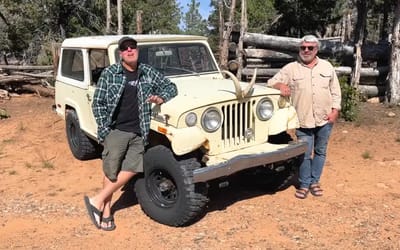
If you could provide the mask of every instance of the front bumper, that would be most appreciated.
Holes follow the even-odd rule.
[[[266,144],[255,146],[241,151],[241,154],[235,156],[230,153],[217,157],[221,160],[214,159],[214,163],[212,163],[203,168],[196,169],[193,173],[193,183],[203,182],[225,176],[228,176],[239,171],[259,166],[273,163],[287,160],[296,157],[305,153],[307,149],[307,143],[298,141],[289,144],[279,145],[266,143]],[[253,153],[255,152],[262,152],[260,153]]]

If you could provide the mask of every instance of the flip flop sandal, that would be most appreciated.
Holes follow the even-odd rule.
[[[95,207],[91,204],[89,198],[86,196],[84,196],[84,200],[87,211],[90,218],[93,224],[99,229],[101,228],[100,224],[99,223],[96,219],[95,214],[100,219],[102,215],[102,212]]]
[[[307,196],[309,192],[309,190],[305,188],[299,188],[301,189],[296,189],[295,196],[296,198],[303,199],[307,198]]]
[[[106,226],[101,225],[101,229],[105,231],[111,231],[115,230],[116,226],[114,222],[114,220],[113,215],[108,216],[110,217],[102,218],[102,223],[104,223],[108,225]]]
[[[310,187],[310,191],[313,196],[322,196],[323,194],[323,190],[320,186],[319,184],[312,184]]]

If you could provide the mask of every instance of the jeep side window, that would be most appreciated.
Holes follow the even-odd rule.
[[[62,75],[79,81],[83,81],[84,80],[83,59],[83,55],[81,50],[73,49],[64,49],[62,53],[62,58],[61,73]]]
[[[99,78],[103,69],[108,66],[110,65],[108,54],[106,49],[91,49],[89,52],[89,61],[91,73],[91,83],[92,85],[96,85]]]

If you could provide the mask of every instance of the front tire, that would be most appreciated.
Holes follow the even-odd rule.
[[[193,223],[204,212],[204,208],[208,200],[206,196],[207,194],[207,187],[206,183],[192,183],[193,175],[193,171],[201,166],[195,158],[177,161],[170,150],[162,145],[158,145],[148,150],[144,157],[144,177],[137,180],[135,184],[135,190],[138,201],[145,214],[156,221],[169,226],[184,226]]]
[[[66,131],[68,143],[71,151],[75,158],[82,160],[88,160],[96,158],[100,156],[101,149],[99,144],[93,140],[86,136],[86,134],[81,130],[79,120],[77,115],[74,110],[68,110],[66,117]]]

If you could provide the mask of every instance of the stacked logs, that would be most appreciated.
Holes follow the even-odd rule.
[[[248,80],[252,76],[255,67],[257,70],[257,82],[264,82],[275,74],[282,66],[297,59],[299,38],[294,38],[251,33],[245,33],[243,38],[244,48],[243,54],[244,56],[242,66],[237,63],[237,43],[233,38],[229,47],[229,58],[228,67],[230,71],[236,72],[240,69],[243,80]],[[383,96],[386,88],[386,79],[389,69],[390,47],[390,43],[380,43],[376,44],[365,44],[362,48],[363,68],[361,68],[361,76],[359,88],[360,92],[369,97],[376,96]],[[320,39],[321,45],[319,53],[319,57],[332,60],[337,64],[342,66],[334,68],[339,76],[348,76],[352,74],[352,68],[354,64],[354,56],[355,50],[354,46],[343,44],[339,38]]]

